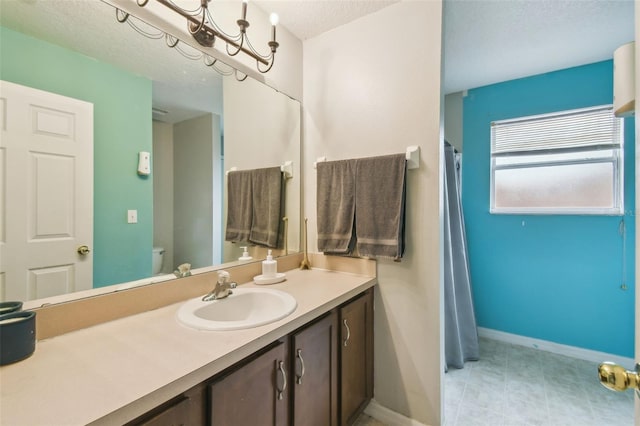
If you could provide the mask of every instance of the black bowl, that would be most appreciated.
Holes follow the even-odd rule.
[[[28,358],[35,350],[35,319],[36,313],[32,311],[18,311],[0,315],[0,365],[10,364]]]
[[[23,310],[22,309],[23,303],[19,301],[9,301],[7,302],[0,302],[0,315]]]

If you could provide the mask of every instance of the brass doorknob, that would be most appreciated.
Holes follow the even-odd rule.
[[[90,251],[90,250],[87,245],[83,245],[79,247],[78,248],[77,250],[78,254],[83,255],[83,256],[88,254]]]
[[[627,370],[621,366],[611,362],[602,362],[598,368],[598,373],[601,384],[609,389],[616,391],[623,391],[629,389],[640,389],[640,375],[638,374],[640,367],[640,365],[636,364],[636,371],[631,371]]]

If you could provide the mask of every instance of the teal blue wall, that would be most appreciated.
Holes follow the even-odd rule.
[[[139,177],[137,173],[137,152],[152,150],[152,118],[151,114],[152,88],[151,81],[58,46],[32,38],[5,28],[0,27],[0,79],[94,103],[94,242],[93,246],[94,264],[94,288],[151,276],[152,226],[152,179]],[[130,209],[138,209],[138,224],[127,224],[126,213]]]
[[[490,192],[490,121],[612,103],[612,61],[606,61],[588,65],[506,82],[470,90],[464,99],[462,196],[467,232],[472,283],[478,326],[582,348],[633,357],[634,345],[635,208],[634,167],[634,119],[625,119],[625,216],[534,215],[493,215],[489,214]],[[627,230],[626,251],[627,267],[623,277],[622,269],[622,238],[618,232],[620,221],[625,219]],[[624,280],[628,288],[627,292],[619,288]]]

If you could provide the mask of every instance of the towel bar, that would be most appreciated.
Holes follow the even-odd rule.
[[[289,179],[293,177],[293,162],[291,161],[285,161],[280,167],[280,168],[283,173],[285,178]],[[229,173],[238,170],[238,168],[234,166],[227,170],[225,174],[227,177]]]
[[[420,153],[420,146],[407,146],[406,151],[407,169],[411,170],[412,169],[419,169]],[[323,162],[327,161],[326,157],[318,157],[316,161],[312,164],[315,170],[318,162]]]

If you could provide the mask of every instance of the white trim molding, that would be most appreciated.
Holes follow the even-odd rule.
[[[621,365],[627,368],[632,369],[635,363],[633,358],[624,357],[617,355],[576,347],[528,337],[486,328],[478,327],[478,332],[479,336],[508,343],[532,348],[580,359],[598,363],[605,361],[610,361]]]
[[[364,411],[367,415],[387,425],[400,426],[428,426],[389,409],[381,405],[372,399]]]

